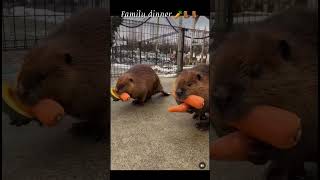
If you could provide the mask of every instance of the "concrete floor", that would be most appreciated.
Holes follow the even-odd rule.
[[[152,100],[148,102],[143,106],[136,106],[129,102],[113,101],[111,104],[111,169],[114,170],[200,170],[199,163],[204,162],[208,171],[209,167],[209,151],[208,147],[209,143],[209,135],[208,131],[199,131],[194,125],[195,121],[189,113],[168,113],[167,108],[171,105],[177,104],[172,96],[163,97],[159,94],[152,96]],[[171,92],[173,83],[176,78],[160,78],[162,84],[165,90]]]
[[[82,180],[104,180],[108,178],[109,171],[108,170],[110,160],[107,155],[110,146],[102,142],[97,142],[91,138],[79,137],[73,136],[68,131],[74,121],[75,123],[77,120],[67,116],[56,126],[51,128],[40,127],[35,121],[25,126],[17,127],[9,125],[10,119],[5,113],[2,113],[2,180],[69,180],[73,179]],[[19,69],[24,51],[11,51],[2,53],[2,81],[14,82],[17,70]]]
[[[264,166],[257,166],[251,163],[247,162],[239,162],[233,161],[235,162],[227,161],[218,161],[210,160],[210,179],[213,180],[263,180]],[[215,132],[214,127],[213,129],[211,125],[210,134],[210,141],[215,141],[218,137]]]

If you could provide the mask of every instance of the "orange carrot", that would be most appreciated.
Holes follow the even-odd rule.
[[[62,106],[55,101],[54,101],[50,99],[42,99],[44,100],[40,100],[35,106],[31,107],[31,110],[35,117],[46,126],[53,126],[57,124],[62,118],[64,114],[64,110]]]
[[[191,95],[187,97],[184,101],[184,103],[185,103],[197,109],[199,109],[203,108],[204,104],[204,98],[203,98],[199,96],[193,95]]]
[[[244,118],[238,121],[231,122],[230,125],[238,129],[250,137],[252,137],[281,149],[287,149],[292,147],[296,145],[300,138],[301,132],[301,126],[299,117],[295,114],[282,109],[270,106],[259,106],[254,109]]]
[[[189,105],[185,104],[186,103],[182,103],[179,105],[173,106],[168,108],[168,111],[171,112],[185,112],[189,109]]]
[[[120,95],[120,99],[123,101],[128,101],[130,99],[130,95],[127,93],[123,93]]]
[[[224,136],[210,143],[210,159],[215,160],[219,160],[240,161],[244,161],[248,160],[248,154],[251,148],[250,145],[251,140],[246,136],[240,132],[238,131],[237,131]]]

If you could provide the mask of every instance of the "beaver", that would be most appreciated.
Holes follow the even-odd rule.
[[[318,12],[298,7],[294,7],[283,12],[276,14],[268,19],[248,29],[230,33],[223,43],[218,47],[211,65],[212,74],[210,77],[212,80],[211,91],[213,95],[210,100],[212,107],[211,111],[214,117],[213,121],[215,125],[221,125],[219,136],[224,135],[235,130],[226,127],[226,122],[239,119],[256,105],[269,105],[281,108],[295,113],[302,119],[302,132],[301,139],[295,147],[288,150],[279,150],[267,144],[259,142],[260,145],[254,148],[250,161],[256,164],[264,164],[272,160],[266,171],[267,179],[294,179],[295,177],[304,175],[304,161],[312,161],[317,159],[317,154],[318,98],[318,59],[317,55],[318,25]]]
[[[175,82],[175,89],[174,89],[176,101],[179,104],[181,104],[185,98],[186,98],[190,95],[197,95],[202,97],[205,101],[205,105],[203,109],[199,110],[193,109],[189,110],[189,113],[195,113],[193,117],[195,119],[199,118],[200,122],[196,123],[196,127],[201,130],[207,130],[209,125],[208,119],[205,113],[209,113],[209,65],[205,64],[200,64],[190,69],[183,70],[178,76]]]
[[[143,64],[139,64],[133,66],[127,71],[118,78],[116,85],[116,89],[115,89],[118,94],[124,93],[125,92],[129,94],[131,98],[136,99],[132,102],[135,104],[139,104],[142,105],[150,99],[153,95],[158,93],[162,93],[163,96],[167,96],[171,94],[164,91],[159,79],[158,75],[155,72],[151,67],[150,65]]]
[[[110,22],[108,9],[103,8],[92,8],[85,9],[73,15],[67,19],[53,31],[49,35],[46,39],[42,40],[26,54],[20,71],[17,78],[17,93],[20,98],[25,104],[32,105],[36,104],[40,99],[49,98],[54,100],[61,104],[64,108],[66,113],[79,119],[85,122],[73,124],[72,132],[83,134],[88,133],[97,137],[105,137],[106,133],[109,103],[106,99],[106,94],[110,81],[109,68],[109,51],[107,51],[107,44],[110,40],[109,33]]]

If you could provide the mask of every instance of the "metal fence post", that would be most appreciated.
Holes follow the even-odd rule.
[[[178,41],[178,46],[177,61],[177,73],[180,73],[183,69],[184,61],[183,63],[184,47],[184,36],[185,32],[184,28],[180,28],[179,36]]]
[[[206,63],[206,59],[202,57],[204,56],[204,55],[205,41],[206,41],[204,37],[202,41],[201,54],[200,62],[202,63]],[[206,28],[206,26],[203,32],[203,37],[205,36]]]
[[[139,42],[139,56],[140,64],[142,64],[141,53],[141,42]]]
[[[223,39],[228,29],[228,19],[227,21],[228,15],[227,17],[228,12],[227,5],[228,2],[224,0],[216,0],[215,3],[215,16],[214,29],[213,33],[214,33],[215,40],[213,44],[212,43],[210,49],[216,49],[216,48],[220,43]],[[232,16],[231,18],[233,18]]]
[[[120,57],[119,60],[120,58],[120,63],[122,63],[122,53],[121,49],[122,51],[121,46],[120,44],[119,49],[119,53]]]

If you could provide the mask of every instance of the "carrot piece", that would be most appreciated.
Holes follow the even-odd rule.
[[[189,109],[189,105],[185,104],[186,103],[182,103],[179,105],[173,106],[168,108],[168,111],[171,112],[185,112]]]
[[[238,129],[250,137],[252,137],[281,149],[287,149],[292,147],[296,145],[300,139],[301,133],[301,126],[299,117],[295,114],[282,109],[270,106],[259,106],[254,109],[244,118],[238,121],[231,122],[230,125]]]
[[[231,133],[220,138],[219,138],[213,142],[210,143],[210,159],[215,160],[220,160],[239,161],[244,161],[248,160],[248,155],[250,151],[251,147],[250,145],[251,141],[247,136],[238,131]]]
[[[123,101],[128,101],[130,99],[130,95],[127,93],[123,93],[120,95],[120,99]]]
[[[59,104],[57,102],[50,99],[42,99],[44,100],[40,100],[35,106],[31,107],[31,110],[35,117],[41,122],[45,125],[50,127],[56,125],[62,118],[64,114],[64,108]]]
[[[203,108],[204,104],[204,98],[203,98],[199,96],[194,95],[190,95],[184,100],[184,104],[185,103],[197,109],[199,109]]]

